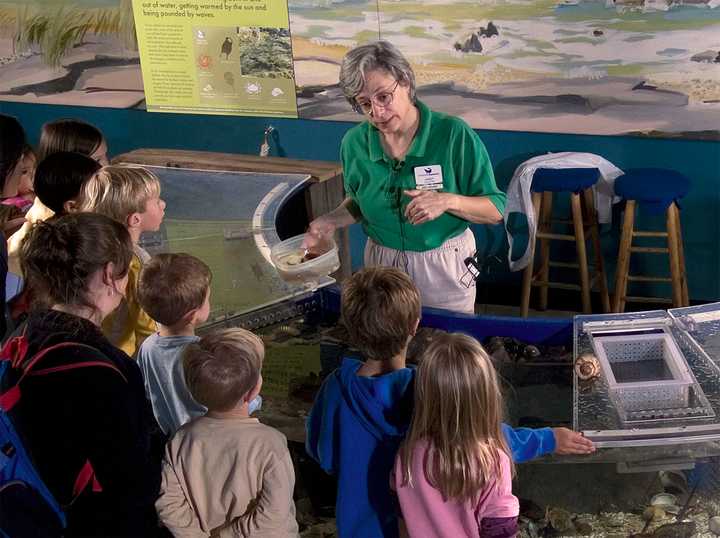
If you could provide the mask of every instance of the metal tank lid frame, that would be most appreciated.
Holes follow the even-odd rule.
[[[686,389],[693,410],[686,415],[657,412],[642,418],[642,414],[630,415],[623,408],[617,391],[618,384],[605,374],[590,382],[580,380],[575,374],[573,382],[573,425],[601,448],[656,447],[660,452],[667,446],[669,455],[681,448],[686,457],[720,455],[720,302],[697,307],[630,313],[594,315],[579,315],[574,318],[574,352],[576,357],[586,353],[595,354],[604,348],[603,338],[607,344],[622,336],[627,342],[646,340],[654,338],[662,342],[671,379],[657,380],[657,384],[665,384],[682,395]],[[650,391],[651,383],[646,387],[635,384],[641,397],[643,388]],[[605,369],[611,372],[613,368],[606,364]],[[603,362],[602,350],[598,357]]]

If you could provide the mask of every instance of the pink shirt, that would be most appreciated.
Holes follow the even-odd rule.
[[[489,479],[477,502],[467,501],[462,503],[451,500],[444,502],[439,490],[432,487],[426,479],[422,466],[429,446],[426,442],[420,442],[414,448],[412,462],[413,487],[408,484],[402,486],[402,470],[399,454],[396,458],[392,480],[399,499],[404,520],[411,538],[455,538],[480,536],[481,521],[485,518],[498,518],[517,517],[519,513],[519,502],[512,492],[512,484],[509,458],[504,452],[500,453],[501,476]]]

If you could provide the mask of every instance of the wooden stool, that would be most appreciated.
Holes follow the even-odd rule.
[[[521,316],[527,318],[532,285],[540,288],[540,310],[545,310],[547,306],[549,288],[577,290],[581,291],[583,312],[587,314],[592,313],[590,292],[593,284],[597,283],[600,291],[604,312],[610,312],[610,305],[602,254],[600,248],[599,232],[591,187],[597,182],[600,174],[598,168],[572,168],[560,169],[538,168],[534,174],[531,189],[533,207],[538,223],[535,241],[530,246],[530,258],[523,276],[521,304]],[[560,234],[552,232],[552,205],[554,192],[569,192],[572,211],[572,221],[560,221],[573,227],[573,234]],[[577,256],[577,263],[557,262],[550,261],[550,240],[575,241]],[[580,285],[549,281],[549,267],[578,268]],[[586,232],[590,232],[595,256],[595,274],[591,280],[589,273],[586,249]],[[541,243],[541,260],[539,272],[534,274],[534,259],[536,243],[539,238]]]
[[[628,170],[624,175],[617,178],[615,184],[615,193],[626,199],[626,204],[618,255],[613,302],[613,312],[624,312],[626,302],[647,302],[666,303],[671,301],[667,298],[627,296],[628,281],[669,282],[672,288],[672,307],[689,306],[689,300],[682,235],[678,207],[675,201],[685,196],[689,190],[690,181],[683,175],[673,170],[650,168]],[[629,275],[630,258],[632,253],[669,254],[670,277],[664,277],[637,275]],[[666,220],[666,231],[640,231],[633,229],[637,203],[650,213],[660,214],[665,212]],[[641,247],[632,245],[633,237],[657,237],[666,238],[667,247]]]

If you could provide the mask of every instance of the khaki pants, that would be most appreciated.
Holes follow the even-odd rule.
[[[475,253],[476,245],[473,232],[468,228],[465,232],[444,242],[441,246],[425,252],[401,251],[379,245],[369,237],[365,248],[364,259],[365,266],[392,266],[405,271],[412,279],[420,291],[423,306],[439,308],[466,313],[474,313],[475,295],[475,285],[474,280],[468,289],[459,281],[467,271],[464,260]]]

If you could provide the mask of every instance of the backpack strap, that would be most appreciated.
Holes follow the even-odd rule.
[[[94,360],[77,362],[59,366],[42,369],[36,369],[37,364],[52,351],[65,348],[84,348],[96,354],[102,352],[89,345],[73,342],[63,342],[43,349],[33,356],[25,365],[21,367],[22,373],[16,384],[0,395],[0,409],[8,412],[19,402],[21,395],[20,385],[26,377],[38,376],[88,367],[105,367],[114,370],[127,382],[126,378],[118,368],[108,360]],[[23,336],[10,339],[0,352],[5,360],[10,360],[13,368],[17,368],[23,360],[28,348],[27,341]]]
[[[94,470],[90,461],[87,460],[77,475],[73,488],[73,497],[71,504],[92,482],[92,491],[97,493],[102,491],[102,487],[96,477]]]
[[[0,351],[0,360],[10,362],[12,368],[18,368],[21,362],[27,353],[29,344],[25,335],[25,329],[23,329],[23,334],[10,338],[5,344]]]
[[[21,369],[22,373],[16,384],[0,395],[0,411],[8,412],[19,402],[21,395],[20,384],[27,377],[48,375],[88,367],[105,367],[116,371],[127,383],[127,379],[121,371],[107,359],[80,361],[63,365],[41,369],[37,367],[39,362],[50,353],[59,349],[76,348],[83,348],[95,354],[102,354],[102,352],[91,346],[75,342],[64,342],[50,346],[41,350],[21,367],[29,346],[24,334],[8,340],[0,352],[1,360],[10,362],[12,368]],[[92,492],[102,492],[102,487],[96,477],[91,463],[88,458],[80,470],[74,484],[72,504],[83,491],[92,483]]]

